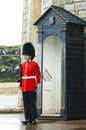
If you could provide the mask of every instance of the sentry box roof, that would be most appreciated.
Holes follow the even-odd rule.
[[[66,24],[70,23],[79,24],[85,26],[86,26],[86,21],[85,21],[73,14],[61,7],[54,6],[52,5],[41,17],[33,24],[39,26],[40,24],[44,24],[43,23],[47,17],[47,16],[51,15],[51,11],[52,13],[52,17],[53,15],[53,13],[57,15],[57,17],[58,15],[61,20],[62,18],[62,24]],[[57,21],[60,23],[61,25],[61,21]]]

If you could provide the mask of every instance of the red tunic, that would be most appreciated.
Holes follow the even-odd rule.
[[[39,64],[33,61],[29,62],[26,62],[22,64],[22,81],[21,88],[22,92],[35,91],[37,86],[40,82],[40,70],[38,65]],[[23,77],[28,77],[25,79],[23,79]],[[36,78],[31,78],[31,77],[35,77]]]

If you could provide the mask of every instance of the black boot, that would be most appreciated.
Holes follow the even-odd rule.
[[[30,121],[28,120],[24,120],[26,121],[21,121],[21,123],[26,124],[30,123]]]
[[[34,120],[33,119],[30,123],[30,124],[35,125],[38,123]]]

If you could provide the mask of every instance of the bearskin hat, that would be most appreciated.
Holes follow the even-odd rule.
[[[28,55],[33,57],[31,59],[32,61],[35,56],[35,51],[34,47],[31,42],[28,42],[24,44],[23,47],[22,54],[24,55]]]

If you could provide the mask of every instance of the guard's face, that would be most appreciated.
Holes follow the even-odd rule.
[[[31,60],[31,56],[27,55],[29,56],[25,55],[24,54],[24,58],[26,61],[30,61]]]

